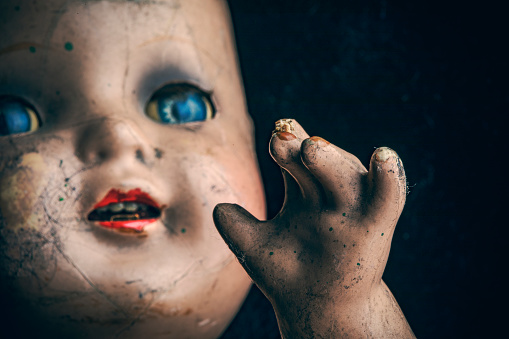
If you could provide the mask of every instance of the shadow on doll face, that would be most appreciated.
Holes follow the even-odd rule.
[[[0,279],[22,313],[47,330],[56,329],[62,333],[99,337],[155,337],[159,336],[214,338],[220,334],[237,311],[250,285],[249,280],[215,229],[211,217],[214,206],[221,202],[236,202],[262,218],[264,213],[264,199],[253,149],[251,123],[247,115],[226,8],[221,1],[46,1],[3,1],[0,7],[0,150]]]

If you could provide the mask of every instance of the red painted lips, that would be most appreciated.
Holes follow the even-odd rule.
[[[89,215],[87,220],[97,222],[102,226],[108,228],[133,230],[139,232],[143,231],[145,226],[156,221],[160,217],[161,213],[159,206],[150,195],[137,188],[126,192],[122,192],[116,189],[111,189],[102,200],[95,205],[93,210]]]

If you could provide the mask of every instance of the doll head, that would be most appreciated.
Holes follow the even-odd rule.
[[[218,0],[110,1],[24,0],[0,2],[0,219],[0,276],[4,295],[11,296],[11,319],[26,318],[42,333],[54,331],[78,337],[188,337],[215,338],[224,330],[239,308],[250,286],[250,280],[216,231],[211,213],[217,203],[230,202],[242,205],[260,218],[264,217],[264,198],[253,146],[251,121],[247,114],[226,4]]]

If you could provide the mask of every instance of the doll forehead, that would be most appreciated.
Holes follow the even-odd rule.
[[[181,80],[191,80],[208,90],[212,89],[216,76],[225,69],[231,69],[236,63],[234,46],[230,28],[229,16],[225,2],[213,0],[122,1],[39,1],[31,2],[22,0],[19,7],[15,1],[8,1],[9,6],[0,3],[0,31],[5,32],[0,39],[0,61],[10,73],[8,64],[17,64],[21,70],[28,74],[30,65],[41,64],[36,68],[46,67],[50,71],[65,64],[68,74],[82,74],[85,78],[75,76],[76,81],[96,82],[106,76],[114,81],[129,73],[129,77],[142,78],[147,73],[160,73],[169,80],[176,78],[172,74],[162,74],[161,70],[171,73],[168,67],[177,68],[179,74],[184,74]],[[24,55],[22,63],[14,51]],[[132,68],[134,64],[141,65],[138,70]]]
[[[175,0],[152,1],[142,0],[99,0],[90,1],[66,0],[49,0],[42,1],[14,0],[0,2],[0,27],[2,34],[0,41],[0,50],[4,49],[9,43],[21,40],[25,42],[29,39],[34,43],[42,45],[48,44],[62,33],[79,37],[83,39],[96,40],[98,36],[107,37],[121,34],[129,37],[132,41],[140,43],[140,39],[163,37],[174,36],[191,36],[198,44],[211,39],[200,39],[200,35],[207,35],[207,32],[217,35],[218,31],[229,30],[228,8],[225,2],[210,0],[187,0],[183,1]]]
[[[59,52],[72,51],[78,43],[82,45],[83,60],[88,53],[94,58],[100,54],[114,58],[126,51],[131,52],[151,44],[172,41],[189,45],[200,53],[213,59],[223,67],[234,59],[235,53],[227,5],[224,1],[210,0],[121,1],[68,1],[56,0],[31,2],[23,0],[18,4],[15,0],[0,3],[0,55],[21,50],[33,52],[48,50],[55,50]]]

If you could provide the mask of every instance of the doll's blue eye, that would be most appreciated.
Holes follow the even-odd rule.
[[[174,84],[165,86],[154,93],[146,107],[146,115],[155,121],[164,124],[182,124],[190,122],[203,121],[211,119],[214,114],[214,109],[209,95],[203,91],[193,86],[186,84]]]
[[[25,102],[17,98],[11,97],[0,97],[0,136],[4,136],[23,133],[32,132],[38,129],[40,125],[40,120],[34,108]]]

